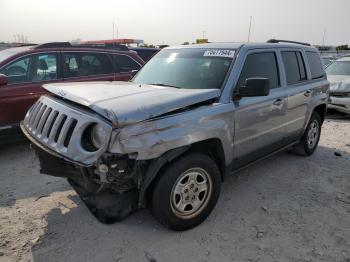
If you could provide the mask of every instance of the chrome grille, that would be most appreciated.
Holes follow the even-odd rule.
[[[70,117],[70,118],[65,114],[51,108],[39,101],[33,108],[30,114],[28,123],[26,125],[27,129],[34,135],[42,140],[47,143],[57,143],[58,146],[68,147],[71,137],[66,137],[73,124],[76,126],[77,119]],[[70,133],[71,136],[74,131],[73,129]],[[62,142],[66,141],[66,143]]]
[[[107,123],[92,113],[82,110],[64,102],[48,96],[43,96],[34,104],[28,112],[23,122],[23,126],[27,132],[34,140],[65,157],[73,160],[73,161],[82,163],[86,165],[92,164],[106,150],[108,141],[106,141],[105,146],[94,152],[91,152],[84,149],[81,143],[84,131],[92,124],[98,124],[103,126],[109,133],[112,131],[112,127]]]

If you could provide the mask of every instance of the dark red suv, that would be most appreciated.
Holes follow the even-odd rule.
[[[19,122],[24,118],[25,113],[34,102],[42,95],[47,92],[41,86],[46,83],[51,83],[85,81],[125,81],[129,80],[134,72],[140,69],[144,62],[135,51],[129,51],[127,47],[123,46],[92,46],[78,45],[74,46],[69,43],[50,43],[34,46],[12,48],[0,51],[0,142],[5,137],[17,136],[16,132],[19,126]]]

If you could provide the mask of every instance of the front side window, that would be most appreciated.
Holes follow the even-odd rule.
[[[70,53],[63,53],[63,73],[65,78],[81,77],[88,76],[93,76],[112,73],[113,71],[113,67],[107,55],[102,53],[96,53],[74,52]]]
[[[133,82],[141,84],[152,84],[176,87],[176,88],[193,89],[220,89],[225,79],[227,73],[233,60],[235,50],[229,49],[212,49],[183,48],[179,49],[165,49],[156,54],[139,72],[133,79]]]
[[[287,80],[287,84],[290,85],[298,83],[303,81],[307,79],[305,67],[305,64],[302,57],[301,52],[289,51],[284,51],[280,53],[282,53],[282,57],[286,75]]]
[[[335,61],[326,68],[326,73],[329,75],[345,75],[350,76],[350,61]]]
[[[315,79],[324,78],[324,70],[319,54],[315,52],[312,52],[308,51],[306,53],[310,68],[312,79]]]
[[[279,77],[276,56],[274,52],[264,52],[260,53],[256,53],[250,54],[247,57],[240,76],[238,82],[238,88],[244,88],[246,80],[249,78],[265,78],[269,79],[269,85],[271,89],[279,87]]]
[[[37,82],[48,81],[57,79],[57,56],[54,52],[49,54],[39,54],[35,55],[27,56],[11,63],[0,70],[0,73],[6,75],[8,79],[8,84],[24,83]]]
[[[131,58],[125,55],[113,55],[113,60],[115,64],[115,71],[113,71],[117,73],[124,72],[129,72],[133,70],[139,70],[141,67],[138,63]]]

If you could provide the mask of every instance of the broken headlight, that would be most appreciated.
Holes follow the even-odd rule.
[[[91,141],[94,147],[95,147],[98,149],[102,148],[108,138],[108,134],[107,130],[104,129],[104,127],[98,124],[96,124],[92,127],[91,132]]]

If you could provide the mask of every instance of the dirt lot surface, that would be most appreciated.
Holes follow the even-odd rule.
[[[112,225],[103,225],[94,218],[64,179],[40,175],[38,162],[28,144],[13,145],[0,148],[0,261],[112,261],[159,261],[312,261],[350,261],[350,120],[342,119],[328,119],[324,124],[319,148],[313,156],[305,158],[287,152],[278,154],[252,166],[227,179],[223,185],[221,197],[209,219],[195,229],[185,232],[172,232],[159,225],[146,210],[135,213],[123,221]]]

